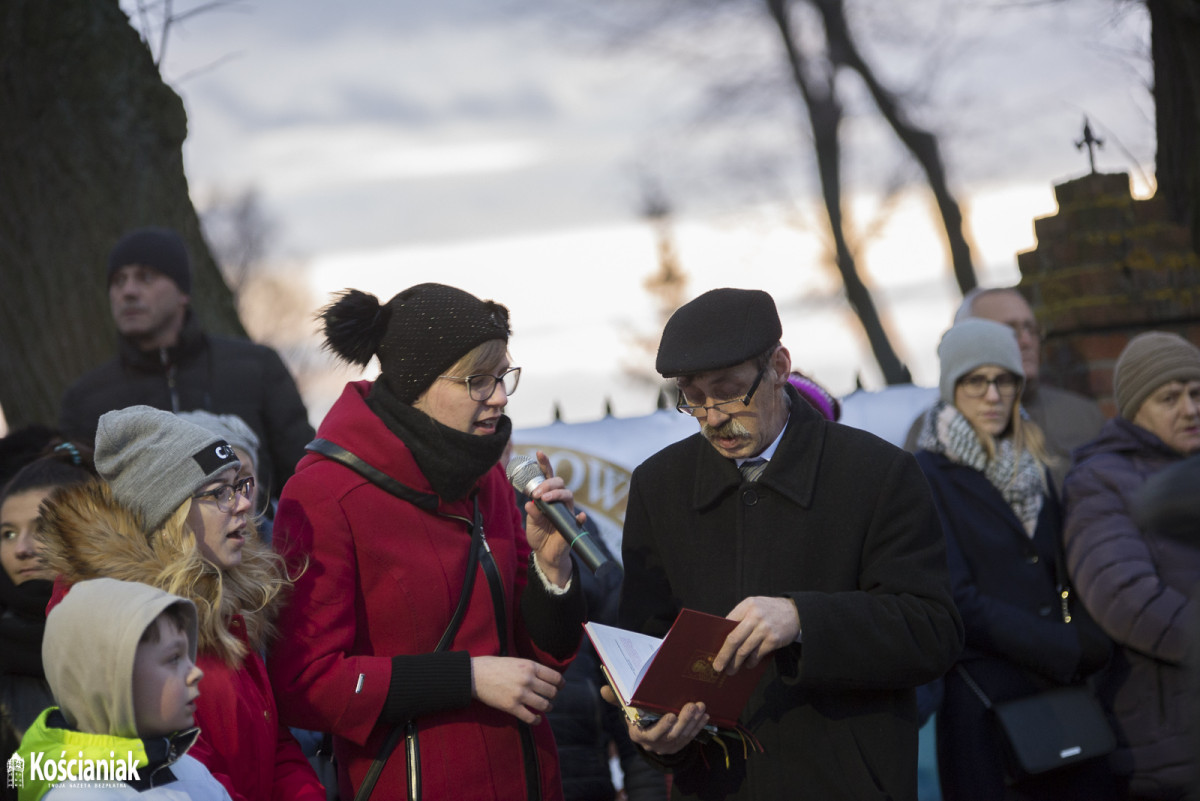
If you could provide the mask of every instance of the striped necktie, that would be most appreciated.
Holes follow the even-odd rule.
[[[757,481],[768,464],[768,460],[761,458],[755,458],[744,461],[739,468],[745,482],[750,482]]]

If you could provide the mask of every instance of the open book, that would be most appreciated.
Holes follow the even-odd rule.
[[[727,636],[737,625],[735,621],[684,608],[679,614],[664,639],[592,622],[585,623],[584,628],[602,662],[606,674],[628,715],[636,724],[650,721],[667,712],[677,713],[687,702],[704,702],[712,724],[719,728],[737,728],[737,720],[766,667],[766,659],[754,668],[743,667],[733,676],[715,672],[712,663]]]

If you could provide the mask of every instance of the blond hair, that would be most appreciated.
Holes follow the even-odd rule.
[[[477,345],[457,360],[451,367],[446,370],[446,374],[463,376],[488,372],[496,369],[507,354],[507,341],[502,339],[491,339]]]
[[[1008,430],[1013,443],[1016,457],[1014,464],[1019,463],[1020,454],[1027,451],[1044,467],[1054,467],[1058,460],[1050,454],[1046,446],[1045,435],[1036,423],[1022,416],[1019,395],[1014,400]],[[989,462],[995,459],[997,454],[996,438],[989,433],[971,423],[987,455]]]
[[[167,549],[173,556],[154,584],[160,588],[193,601],[197,609],[201,650],[211,652],[231,667],[237,667],[247,654],[247,645],[229,629],[229,622],[236,613],[243,616],[249,648],[261,651],[276,634],[275,617],[281,593],[292,584],[281,557],[262,542],[253,519],[248,520],[239,564],[223,569],[203,557],[196,543],[196,535],[186,523],[193,501],[189,497],[168,519],[161,529],[149,535],[152,547]]]

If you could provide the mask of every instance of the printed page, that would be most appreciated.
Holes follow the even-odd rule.
[[[614,682],[617,691],[626,702],[632,697],[645,671],[662,643],[662,639],[594,622],[584,623],[585,630]]]

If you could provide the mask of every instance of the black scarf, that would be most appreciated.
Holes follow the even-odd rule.
[[[368,406],[409,449],[421,471],[443,502],[452,502],[464,498],[480,478],[499,461],[511,435],[511,420],[502,414],[494,434],[478,435],[457,431],[442,424],[427,414],[398,399],[382,375],[375,382],[366,400]]]
[[[19,586],[15,586],[4,571],[0,569],[0,673],[25,675],[41,678],[44,674],[41,652],[47,606],[52,594],[52,581],[33,579],[26,581]]]

